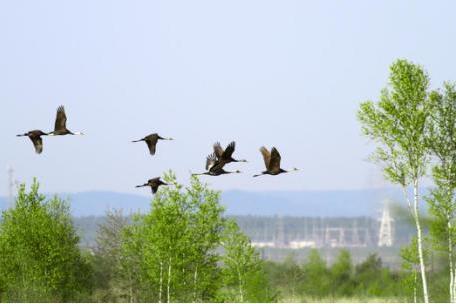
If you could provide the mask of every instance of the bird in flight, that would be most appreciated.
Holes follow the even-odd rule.
[[[254,175],[253,177],[255,177],[268,174],[269,175],[276,175],[293,171],[298,171],[297,167],[292,169],[288,171],[281,168],[280,167],[281,157],[278,151],[275,147],[272,148],[270,152],[263,145],[260,149],[260,151],[263,157],[266,169],[266,170],[259,174]]]
[[[216,156],[218,161],[222,162],[225,164],[232,162],[247,162],[247,160],[243,159],[242,160],[234,159],[232,156],[235,150],[235,143],[233,140],[226,148],[225,150],[222,148],[220,143],[216,142],[213,146],[214,153]]]
[[[149,179],[146,184],[141,185],[137,185],[136,188],[143,187],[145,187],[150,186],[153,194],[155,194],[157,191],[159,187],[159,186],[164,185],[168,185],[168,184],[164,182],[159,178],[161,177],[154,177],[156,178]]]
[[[226,171],[223,169],[224,163],[218,160],[214,152],[213,154],[208,155],[206,159],[206,167],[205,167],[207,171],[202,173],[198,173],[192,174],[192,176],[201,175],[206,175],[217,176],[225,174],[240,173],[242,173],[238,170],[234,171]]]
[[[133,141],[131,142],[136,142],[145,141],[149,149],[151,155],[155,155],[156,149],[156,147],[158,140],[173,140],[173,138],[165,138],[160,136],[156,133],[153,133],[141,139]]]
[[[48,135],[54,136],[55,135],[85,135],[81,132],[73,132],[67,129],[66,125],[67,119],[64,108],[63,106],[59,106],[57,110],[54,131],[50,132]]]
[[[41,136],[45,136],[49,134],[39,130],[33,130],[26,133],[17,135],[18,137],[25,136],[29,137],[33,144],[35,149],[35,152],[38,154],[42,153],[43,149],[43,142]]]

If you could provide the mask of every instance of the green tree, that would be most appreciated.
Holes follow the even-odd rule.
[[[381,258],[376,254],[370,254],[364,261],[355,267],[355,274],[356,294],[360,296],[375,297],[386,297],[397,296],[395,285],[397,285],[398,276],[394,276],[389,270],[388,268],[383,267]]]
[[[302,283],[303,276],[303,272],[301,268],[297,263],[293,254],[289,254],[285,259],[283,263],[282,276],[282,281],[286,283],[286,287],[285,292],[291,295],[291,300],[296,300],[297,294],[300,288],[299,288]]]
[[[331,288],[333,295],[342,296],[352,296],[354,287],[353,280],[353,267],[350,252],[344,249],[340,251],[338,256],[336,260],[333,264],[330,269],[331,279]]]
[[[133,224],[127,227],[124,231],[122,250],[122,263],[126,280],[131,282],[129,301],[184,302],[201,301],[210,301],[214,299],[218,288],[220,271],[217,265],[219,258],[217,251],[225,222],[222,217],[223,207],[218,203],[219,193],[208,188],[199,182],[198,178],[192,178],[190,187],[186,188],[176,182],[175,174],[167,173],[164,178],[171,186],[162,188],[154,197],[152,204],[151,212],[143,216],[135,217]]]
[[[78,246],[79,239],[74,230],[69,213],[69,206],[56,197],[47,201],[44,196],[38,193],[39,186],[35,179],[30,192],[26,192],[25,185],[20,186],[16,202],[14,207],[3,212],[0,227],[0,276],[3,280],[3,286],[2,301],[17,302],[55,302],[76,301],[90,292],[91,271],[86,259],[82,256]]]
[[[429,302],[425,265],[423,255],[423,239],[420,221],[419,206],[420,198],[419,189],[420,179],[426,172],[428,161],[428,153],[425,130],[430,112],[430,104],[428,96],[429,77],[421,67],[405,60],[398,60],[390,66],[390,86],[382,90],[379,102],[375,104],[371,101],[363,102],[358,113],[358,117],[362,125],[363,133],[378,144],[377,150],[373,155],[373,160],[383,165],[385,176],[394,183],[398,184],[402,187],[404,195],[414,219],[417,232],[417,243],[424,302]],[[413,191],[413,198],[409,198],[408,189],[411,184]]]
[[[237,224],[232,220],[227,220],[225,224],[224,236],[222,240],[222,245],[224,252],[222,256],[223,268],[222,273],[225,286],[227,286],[222,297],[223,301],[234,302],[270,302],[275,301],[276,294],[269,284],[262,261],[252,245],[249,238],[241,232]]]
[[[115,302],[125,298],[121,296],[125,294],[123,281],[118,281],[122,271],[121,266],[122,234],[128,223],[128,219],[122,215],[121,210],[110,210],[107,213],[105,222],[99,225],[96,240],[96,246],[94,251],[93,262],[94,275],[96,279],[96,288],[94,298],[95,300],[105,302]]]
[[[402,286],[404,286],[406,291],[408,291],[408,295],[407,295],[410,300],[413,299],[413,302],[416,303],[418,299],[418,293],[422,294],[422,285],[418,285],[418,278],[420,267],[420,261],[418,257],[418,253],[417,238],[415,237],[408,246],[402,247],[400,253],[402,260],[402,268],[405,272],[402,278]],[[427,265],[428,259],[428,253],[426,249],[423,253],[424,260]]]
[[[304,293],[305,296],[309,296],[313,298],[320,299],[328,294],[330,290],[330,282],[329,271],[326,264],[325,260],[321,256],[317,249],[312,249],[309,253],[306,263],[303,265],[304,281],[301,289]]]
[[[430,195],[427,200],[430,206],[430,212],[434,217],[434,221],[430,231],[435,241],[441,242],[439,244],[435,244],[437,249],[446,250],[448,257],[449,283],[449,296],[452,303],[456,303],[456,267],[454,259],[454,251],[456,243],[455,238],[456,231],[454,225],[456,214],[456,102],[456,91],[455,84],[448,83],[444,83],[444,92],[434,91],[431,95],[430,102],[432,111],[430,122],[428,125],[428,139],[427,144],[432,154],[436,160],[436,164],[433,168],[432,173],[436,188],[432,190]]]

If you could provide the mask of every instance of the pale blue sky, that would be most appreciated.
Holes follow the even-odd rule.
[[[205,156],[211,151],[212,143],[219,140],[225,145],[232,139],[238,142],[237,157],[249,159],[249,164],[228,165],[229,169],[240,169],[246,174],[216,178],[204,177],[217,189],[279,190],[352,189],[372,187],[379,183],[378,169],[364,160],[373,148],[361,135],[355,113],[361,101],[377,98],[387,81],[388,67],[395,58],[406,58],[423,65],[431,75],[433,87],[440,86],[444,80],[456,80],[456,25],[454,19],[456,2],[448,1],[261,1],[12,1],[0,1],[0,141],[0,195],[6,193],[6,168],[9,163],[15,168],[18,179],[28,182],[37,175],[45,192],[108,190],[148,194],[132,187],[168,169],[174,169],[183,183],[188,181],[189,171],[196,172],[204,169]],[[65,104],[70,130],[86,132],[84,137],[45,138],[43,155],[36,155],[28,139],[14,137],[19,133],[37,128],[49,131],[53,126],[56,107]],[[276,146],[282,154],[283,168],[300,167],[302,172],[281,176],[252,179],[251,175],[264,169],[258,149],[261,145]],[[129,142],[153,131],[176,138],[174,142],[159,142],[156,157],[148,156],[145,145]]]

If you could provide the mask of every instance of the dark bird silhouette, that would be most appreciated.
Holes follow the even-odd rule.
[[[247,162],[247,160],[243,159],[242,160],[234,159],[232,156],[235,150],[235,143],[233,140],[226,148],[224,151],[220,144],[221,143],[217,142],[213,145],[214,152],[218,160],[226,164],[232,162]]]
[[[272,175],[276,175],[293,171],[297,171],[299,169],[295,168],[292,168],[294,169],[288,171],[281,168],[280,167],[281,157],[278,151],[275,147],[272,148],[270,153],[264,146],[260,148],[260,152],[261,152],[263,157],[266,169],[266,171],[264,171],[260,174],[255,175],[252,177],[255,177],[267,174]]]
[[[54,131],[50,132],[49,135],[85,135],[81,132],[71,132],[71,131],[67,129],[66,125],[67,119],[64,108],[63,106],[59,106],[57,110]]]
[[[41,136],[45,136],[49,134],[39,130],[33,130],[26,133],[17,135],[18,137],[25,136],[29,137],[33,144],[35,148],[36,153],[40,154],[43,150],[43,142]]]
[[[151,155],[155,155],[156,149],[156,145],[159,139],[160,140],[173,140],[173,138],[165,138],[160,136],[156,133],[153,133],[141,139],[133,141],[131,142],[136,142],[145,141],[149,149]]]
[[[164,185],[169,185],[160,180],[160,177],[154,177],[156,178],[149,179],[148,182],[142,185],[137,185],[136,188],[143,187],[145,187],[150,186],[153,194],[155,194],[157,191],[159,187],[159,186]]]
[[[223,169],[224,163],[218,160],[214,152],[213,154],[208,155],[206,159],[206,168],[207,172],[191,174],[194,175],[205,175],[218,176],[223,174],[240,173],[242,173],[238,170],[234,171],[226,171]]]

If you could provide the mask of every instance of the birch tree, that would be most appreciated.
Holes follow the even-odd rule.
[[[173,186],[161,188],[153,199],[151,211],[144,216],[135,218],[133,224],[126,229],[123,244],[125,261],[137,254],[137,271],[133,274],[138,278],[135,286],[141,286],[139,294],[133,301],[162,302],[202,302],[214,300],[220,279],[218,266],[219,256],[218,249],[224,222],[222,218],[223,208],[219,203],[219,193],[210,189],[205,185],[201,184],[197,178],[192,178],[190,187],[184,187],[177,182],[172,172],[165,175],[164,180]],[[128,262],[124,270],[128,271]]]
[[[456,93],[455,84],[448,83],[444,83],[443,93],[436,91],[431,94],[431,118],[428,127],[428,146],[436,161],[432,171],[434,182],[436,187],[432,190],[428,201],[430,205],[430,211],[436,219],[436,223],[441,223],[441,225],[434,225],[431,234],[438,239],[442,237],[446,240],[446,248],[448,259],[449,279],[449,296],[452,303],[456,303],[456,268],[454,256],[455,244],[455,230],[454,223],[456,215],[456,198],[455,194],[456,188]]]
[[[369,101],[362,103],[358,113],[358,117],[361,123],[363,133],[377,143],[377,148],[372,157],[374,161],[382,165],[386,177],[392,182],[401,186],[406,200],[415,223],[417,236],[417,247],[420,266],[421,281],[423,289],[423,299],[425,303],[429,302],[426,272],[423,254],[423,233],[420,221],[420,180],[426,172],[428,161],[428,152],[426,144],[425,128],[429,117],[430,109],[428,92],[429,78],[426,72],[419,66],[405,60],[398,60],[390,66],[389,86],[381,91],[380,100],[376,103]],[[409,191],[411,187],[414,194],[410,198]]]
[[[234,302],[271,302],[275,300],[275,294],[266,278],[263,267],[263,263],[255,249],[251,244],[249,238],[241,232],[237,224],[232,220],[227,220],[225,228],[224,235],[222,242],[224,253],[222,257],[223,267],[222,273],[225,286],[225,290],[221,291],[224,295],[222,297],[223,301]]]
[[[21,185],[14,207],[3,212],[0,227],[0,276],[4,281],[3,291],[1,300],[8,302],[59,302],[76,301],[80,299],[82,294],[89,292],[90,269],[87,262],[82,256],[78,246],[79,239],[73,226],[70,218],[68,205],[56,197],[48,200],[38,192],[39,186],[35,179],[30,191],[26,191],[25,185]]]

